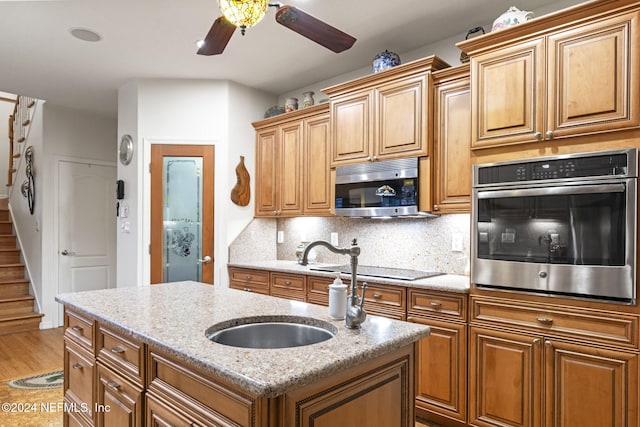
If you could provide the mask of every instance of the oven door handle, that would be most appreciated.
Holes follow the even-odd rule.
[[[477,191],[477,199],[501,198],[518,197],[541,196],[568,195],[590,194],[597,193],[620,193],[625,192],[626,186],[621,183],[613,184],[599,184],[595,185],[546,187],[502,190]]]

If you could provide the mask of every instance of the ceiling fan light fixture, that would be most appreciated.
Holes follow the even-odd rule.
[[[253,26],[259,22],[265,15],[269,4],[269,0],[217,0],[221,11],[224,16],[229,22],[237,27],[240,27],[242,33],[244,36],[245,29]]]

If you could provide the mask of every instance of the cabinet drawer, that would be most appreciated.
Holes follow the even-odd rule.
[[[406,289],[389,285],[377,284],[370,284],[368,283],[365,295],[365,309],[367,306],[376,307],[383,309],[400,309],[404,312],[406,305]],[[361,285],[362,281],[358,284]]]
[[[333,282],[333,278],[322,277],[316,276],[307,276],[307,300],[314,303],[319,304],[328,305],[328,297],[329,287]]]
[[[305,288],[305,277],[303,276],[282,274],[276,273],[271,273],[271,291],[278,290],[283,291],[295,291],[304,292]]]
[[[142,427],[143,413],[143,388],[138,385],[134,385],[99,362],[97,365],[97,390],[96,413],[96,426],[101,427],[117,426],[138,427]]]
[[[231,425],[254,426],[257,415],[257,401],[253,398],[227,384],[223,384],[213,380],[201,373],[175,362],[166,356],[150,348],[148,352],[149,374],[147,389],[149,393],[173,402],[203,417],[215,425]]]
[[[261,284],[257,284],[234,282],[230,282],[230,288],[244,291],[249,292],[253,292],[266,295],[269,295],[269,290],[268,283],[266,286]]]
[[[453,293],[410,288],[408,291],[408,310],[409,314],[436,316],[440,318],[449,318],[453,320],[466,321],[466,308],[467,294],[457,294]]]
[[[107,328],[102,325],[98,325],[97,345],[98,351],[98,359],[119,372],[126,375],[128,379],[140,385],[144,385],[144,348],[143,344],[131,338],[125,337]]]
[[[92,353],[94,352],[94,338],[95,334],[94,323],[93,321],[71,310],[65,308],[64,316],[65,332],[65,336],[66,336],[82,346]]]
[[[582,341],[587,340],[593,342],[638,348],[638,317],[630,314],[615,313],[606,311],[583,309],[530,302],[515,301],[508,299],[472,297],[471,304],[471,322],[489,322],[493,325],[499,324],[508,328],[518,327],[531,329],[549,336],[554,335]]]
[[[256,270],[244,269],[230,268],[229,270],[230,280],[235,282],[242,283],[250,283],[254,285],[262,284],[266,287],[268,287],[269,281],[269,271]]]
[[[94,383],[95,373],[95,361],[94,356],[79,346],[67,339],[64,339],[64,382],[65,400],[72,403],[74,408],[78,408],[78,413],[80,419],[85,417],[93,422]]]

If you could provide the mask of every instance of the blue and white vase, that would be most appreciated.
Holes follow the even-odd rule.
[[[373,61],[373,72],[376,73],[380,72],[398,65],[401,63],[399,55],[393,52],[388,52],[390,51],[386,50],[376,55]]]

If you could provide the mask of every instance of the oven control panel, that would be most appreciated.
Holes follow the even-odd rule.
[[[628,175],[630,158],[626,153],[609,153],[600,155],[586,154],[582,156],[575,155],[555,158],[539,159],[533,159],[529,161],[515,162],[507,162],[493,165],[477,166],[476,185],[488,184],[565,179],[617,176],[619,177]]]

